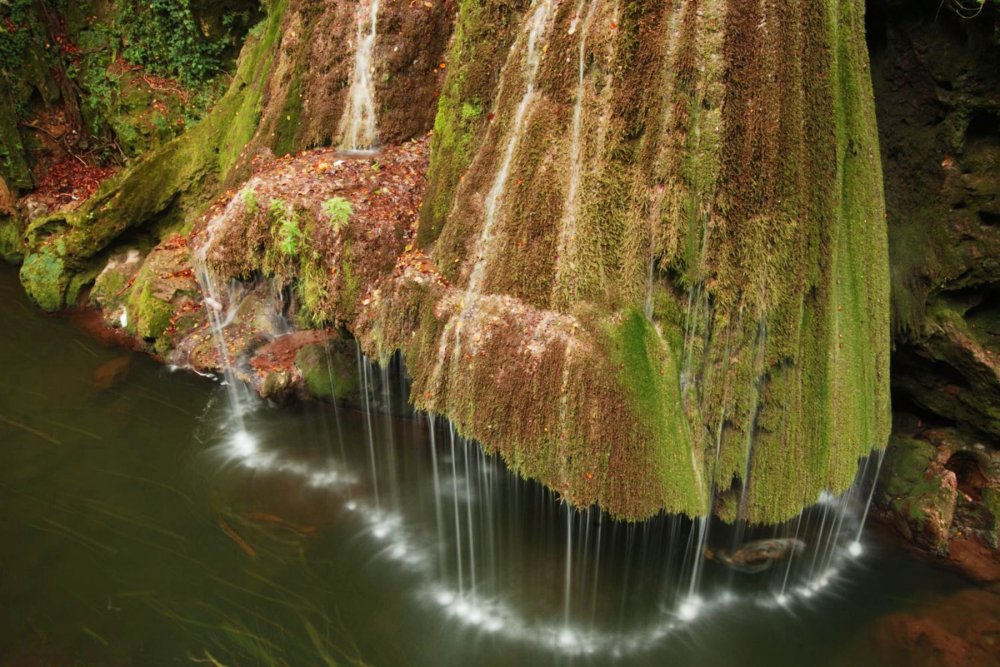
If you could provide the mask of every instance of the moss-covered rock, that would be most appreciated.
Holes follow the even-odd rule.
[[[345,341],[335,339],[322,344],[312,344],[302,347],[295,356],[295,366],[303,379],[310,395],[322,399],[359,404],[360,392],[358,373],[353,351],[346,349],[350,344]]]
[[[957,489],[955,474],[945,469],[938,460],[938,450],[929,442],[911,438],[893,438],[887,451],[881,483],[884,503],[892,510],[896,524],[907,538],[925,547],[938,552],[946,552],[956,505]]]
[[[19,263],[23,258],[24,249],[22,239],[23,229],[22,218],[14,214],[6,214],[0,210],[0,260],[13,264]]]
[[[104,184],[93,197],[78,209],[31,221],[26,232],[31,267],[44,266],[43,276],[39,278],[29,271],[26,289],[41,307],[51,310],[65,306],[64,293],[53,288],[53,284],[68,284],[71,275],[127,230],[137,227],[155,225],[161,229],[180,226],[203,206],[236,165],[242,151],[256,131],[268,74],[280,42],[281,26],[288,0],[282,0],[273,4],[257,35],[248,39],[240,58],[234,82],[210,114],[192,130],[139,160],[136,164]]]
[[[1000,548],[1000,486],[984,489],[982,496],[982,506],[986,509],[988,523],[987,534],[988,543],[995,549]]]
[[[445,279],[466,296],[446,295],[403,344],[420,406],[452,417],[464,433],[499,451],[522,473],[542,480],[574,502],[597,502],[616,515],[639,519],[662,509],[695,515],[709,512],[714,492],[741,486],[739,516],[755,523],[791,518],[824,490],[841,491],[853,481],[859,458],[885,444],[889,429],[889,274],[880,167],[861,1],[826,2],[562,3],[540,0],[532,4],[462,2],[435,130],[429,188],[418,233]],[[541,416],[506,425],[495,416],[507,399],[497,395],[499,369],[513,363],[523,345],[539,355],[516,387]],[[567,337],[496,326],[484,319],[496,299],[519,316],[579,328]],[[579,429],[560,426],[558,415],[592,416],[592,396],[599,396],[604,412]],[[610,359],[617,366],[597,381],[577,363],[600,367]],[[620,432],[608,432],[611,413]]]
[[[66,305],[66,293],[72,274],[66,270],[66,266],[55,245],[48,245],[26,255],[20,270],[20,280],[30,298],[41,308],[52,311],[62,308]]]

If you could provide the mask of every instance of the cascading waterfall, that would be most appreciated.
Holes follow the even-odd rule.
[[[361,0],[356,19],[355,51],[351,82],[347,95],[347,100],[339,131],[341,149],[356,151],[369,150],[377,146],[377,115],[375,101],[373,75],[375,41],[380,0]]]
[[[233,437],[246,442],[249,436],[245,428],[244,417],[254,404],[247,386],[239,380],[226,337],[225,330],[233,320],[239,308],[243,286],[237,283],[230,284],[225,293],[220,290],[215,277],[209,267],[207,257],[214,244],[217,233],[228,217],[234,214],[236,209],[244,205],[242,197],[233,197],[225,209],[214,217],[205,228],[205,238],[190,255],[195,274],[204,295],[204,306],[211,329],[211,334],[217,350],[219,365],[227,392],[234,435]],[[253,190],[257,183],[253,178],[245,187],[244,191]]]
[[[598,4],[599,0],[578,0],[574,17],[569,30],[570,35],[579,31],[578,48],[576,98],[574,104],[570,148],[570,173],[558,243],[556,275],[553,290],[563,283],[562,274],[575,268],[572,259],[578,209],[579,205],[578,198],[583,168],[582,128],[583,124],[583,105],[586,94],[586,50],[587,40]],[[587,8],[586,15],[582,14],[586,3]]]
[[[469,295],[479,294],[484,280],[496,222],[502,196],[506,189],[514,157],[523,137],[527,123],[529,110],[536,94],[536,82],[545,46],[542,42],[554,4],[554,0],[535,0],[528,20],[523,73],[524,81],[524,91],[515,111],[499,168],[496,173],[485,201],[483,226],[473,252],[474,263],[467,287]]]
[[[840,496],[824,495],[795,519],[770,528],[750,525],[739,518],[730,526],[712,517],[659,516],[637,525],[617,522],[596,507],[573,508],[545,487],[509,473],[498,456],[463,438],[453,425],[426,415],[426,431],[394,414],[393,406],[408,405],[406,376],[398,356],[377,365],[355,347],[361,410],[360,433],[344,429],[335,406],[336,432],[325,451],[336,453],[319,462],[289,454],[288,444],[263,432],[250,435],[244,417],[251,402],[227,350],[225,328],[239,302],[239,293],[220,294],[206,263],[218,225],[228,207],[209,227],[195,259],[237,429],[218,450],[227,464],[252,470],[255,475],[272,474],[301,479],[303,485],[329,493],[345,510],[339,520],[355,522],[375,558],[392,559],[411,579],[414,605],[432,609],[461,629],[498,636],[569,654],[636,655],[712,611],[735,606],[783,609],[836,585],[849,571],[851,559],[862,555],[862,533],[882,455],[868,457],[854,485]],[[446,322],[432,376],[439,381],[451,345],[454,362],[462,350],[462,329],[473,299],[482,295],[497,222],[515,158],[531,120],[547,30],[552,26],[556,0],[532,0],[522,33],[511,50],[522,76],[511,79],[520,97],[498,146],[498,163],[484,200],[482,227],[474,243],[472,266],[460,314]],[[602,0],[576,0],[570,32],[577,34],[576,91],[569,146],[569,175],[558,244],[559,270],[571,270],[584,164],[587,41]],[[357,15],[354,69],[341,126],[341,147],[353,150],[371,149],[378,140],[372,73],[379,0],[363,0]],[[680,381],[684,401],[696,403],[696,338],[707,334],[697,326],[710,304],[701,282],[689,288]],[[562,405],[558,426],[568,434],[570,411]],[[411,447],[415,431],[426,437],[425,447]],[[757,354],[761,356],[767,327],[761,326]],[[539,332],[549,326],[553,314],[540,318]],[[750,471],[752,441],[747,443],[746,471]],[[699,241],[704,257],[708,239],[705,231]],[[655,262],[649,262],[649,283],[654,282]],[[703,499],[710,507],[716,498],[706,490]],[[564,352],[568,360],[575,350],[571,342]]]
[[[839,497],[826,494],[796,519],[777,526],[727,525],[717,519],[662,515],[640,524],[615,522],[597,508],[573,509],[544,487],[508,472],[499,458],[460,436],[452,424],[426,416],[391,416],[386,409],[407,403],[405,374],[398,356],[377,368],[361,354],[357,363],[362,387],[360,431],[326,433],[331,442],[325,451],[342,453],[315,465],[289,454],[282,437],[256,433],[252,451],[229,439],[220,449],[223,460],[250,469],[257,479],[268,473],[301,478],[304,486],[332,494],[346,510],[344,521],[356,521],[360,539],[369,540],[372,558],[392,560],[410,577],[414,605],[425,613],[429,604],[459,632],[481,633],[565,654],[640,655],[701,618],[734,609],[785,610],[809,600],[847,580],[853,560],[862,554],[860,532],[881,459],[875,454],[863,463],[856,484]],[[757,573],[740,569],[738,550],[755,548],[763,540],[802,543]]]

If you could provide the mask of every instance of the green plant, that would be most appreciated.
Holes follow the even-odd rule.
[[[6,76],[17,77],[25,60],[29,45],[33,38],[40,38],[41,30],[32,8],[32,0],[5,0],[0,2],[0,73]]]
[[[240,194],[240,199],[245,209],[248,213],[252,213],[256,212],[259,203],[257,193],[251,188],[246,188]]]
[[[268,207],[268,212],[274,223],[278,225],[278,247],[283,254],[290,256],[298,255],[302,233],[299,223],[299,218],[293,207],[279,198],[271,198]]]
[[[339,196],[335,196],[322,202],[322,211],[329,219],[332,227],[338,232],[346,226],[353,211],[351,204],[344,198]]]
[[[141,64],[153,73],[175,77],[190,86],[209,80],[221,67],[221,60],[225,45],[221,40],[213,42],[206,39],[197,25],[190,6],[190,0],[125,0],[120,4],[117,19],[117,24],[124,40],[123,56],[130,62]]]

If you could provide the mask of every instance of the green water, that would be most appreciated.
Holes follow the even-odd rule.
[[[255,465],[227,465],[222,452],[225,391],[212,380],[169,370],[138,354],[115,382],[94,383],[97,369],[127,353],[103,346],[63,320],[43,316],[30,307],[17,285],[15,269],[0,269],[0,504],[0,665],[415,665],[529,665],[533,664],[740,665],[853,664],[872,624],[882,615],[961,588],[963,580],[910,559],[872,533],[866,539],[866,557],[852,566],[832,592],[785,610],[731,605],[647,645],[570,656],[531,638],[531,621],[516,633],[469,628],[427,598],[439,566],[388,551],[355,507],[372,507],[373,488],[364,464],[373,455],[400,480],[382,491],[381,503],[398,507],[408,523],[388,529],[409,534],[413,557],[437,553],[435,515],[453,501],[434,503],[428,430],[421,420],[376,418],[372,426],[377,455],[367,446],[364,414],[320,405],[259,409],[252,427],[271,452]],[[541,617],[559,607],[565,594],[559,569],[564,546],[538,517],[553,501],[530,487],[504,506],[498,543],[476,553],[480,572],[492,568],[492,586],[502,592],[507,581],[528,581],[512,598]],[[655,567],[646,567],[637,585],[631,559],[605,558],[602,588],[594,584],[595,599],[608,588],[627,591],[609,604],[587,600],[591,623],[627,633],[657,611],[643,591],[655,588]],[[606,533],[605,540],[626,541],[634,534],[624,527]],[[521,486],[490,473],[490,484]],[[451,565],[441,561],[442,578],[451,580]]]

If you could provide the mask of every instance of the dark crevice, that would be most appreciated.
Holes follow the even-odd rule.
[[[974,141],[983,139],[995,141],[1000,137],[1000,117],[993,111],[980,109],[975,111],[970,114],[966,130],[966,135],[967,141]]]

